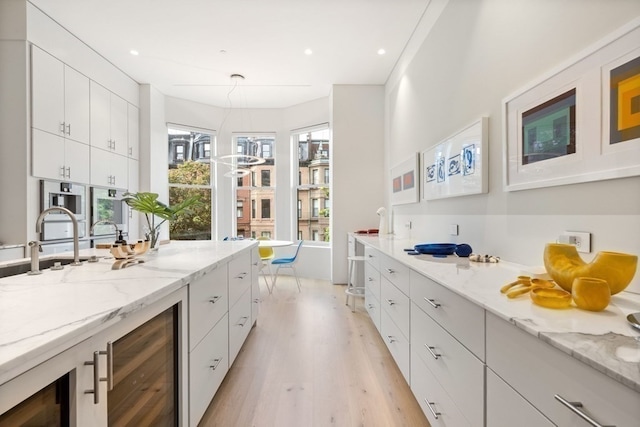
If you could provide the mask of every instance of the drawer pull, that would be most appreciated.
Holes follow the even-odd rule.
[[[368,304],[368,308],[371,309],[375,308],[374,307],[374,305],[372,304]]]
[[[443,355],[434,352],[435,348],[436,347],[432,347],[427,344],[424,344],[424,345],[428,351],[432,356],[436,360]]]
[[[237,322],[237,326],[244,327],[247,322],[248,318],[248,317],[245,316],[240,319],[242,321],[238,323]]]
[[[393,306],[395,303],[395,301],[390,299],[386,299],[387,303],[391,306]]]
[[[387,268],[386,271],[390,274],[395,274],[395,270],[391,269],[392,268]]]
[[[425,398],[424,400],[428,408],[433,415],[435,419],[439,419],[438,418],[439,415],[440,417],[441,413],[435,411],[434,407],[433,409],[434,402],[430,402]]]
[[[219,359],[214,359],[214,364],[209,366],[211,370],[212,369],[214,371],[216,370],[222,360],[222,358],[217,358]]]
[[[394,339],[394,337],[389,335],[390,336],[387,336],[389,344],[391,344],[397,341],[397,340]]]
[[[214,296],[208,300],[210,303],[214,304],[222,297],[220,296]]]
[[[244,279],[247,274],[246,272],[244,272],[240,273],[237,277],[236,275],[236,279]]]
[[[441,304],[435,302],[435,300],[424,297],[424,300],[429,303],[432,307],[437,308],[441,307]]]
[[[372,277],[368,277],[368,281],[371,282],[375,281],[374,280]]]
[[[595,427],[616,427],[614,426],[604,426],[593,419],[585,413],[577,408],[582,408],[583,406],[581,402],[570,402],[565,399],[557,394],[553,396],[558,401],[592,426]]]

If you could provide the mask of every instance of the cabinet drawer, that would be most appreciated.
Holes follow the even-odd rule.
[[[455,404],[443,389],[419,356],[412,352],[411,363],[411,388],[414,395],[432,427],[455,427],[472,426],[469,422],[463,415]],[[483,424],[476,424],[479,426]]]
[[[410,309],[410,299],[384,277],[381,280],[381,294],[380,305],[383,311],[387,312],[401,331],[405,338],[409,339]]]
[[[467,420],[473,425],[482,425],[484,418],[484,364],[417,306],[413,304],[411,308],[411,347],[413,353],[419,356],[447,393],[455,402]]]
[[[484,361],[485,353],[485,322],[484,309],[428,278],[412,270],[410,274],[411,298],[419,307],[479,358]]]
[[[381,254],[380,257],[380,272],[382,276],[386,278],[391,282],[406,295],[410,295],[410,280],[409,268],[398,261],[385,255]]]
[[[189,349],[192,350],[228,310],[227,269],[227,265],[219,265],[217,268],[194,281],[189,286]]]
[[[583,425],[579,417],[556,399],[556,394],[570,402],[581,402],[582,406],[581,410],[602,425],[625,426],[636,426],[640,417],[640,394],[548,344],[492,314],[487,313],[487,366],[492,370],[555,424],[563,426]]]
[[[189,399],[189,413],[190,425],[197,425],[229,369],[228,351],[228,318],[225,314],[221,319],[190,354],[189,377],[190,394]]]
[[[379,271],[374,268],[370,263],[365,263],[364,268],[364,283],[366,288],[379,300],[380,298],[380,275]]]
[[[380,269],[380,252],[373,248],[365,245],[364,249],[364,253],[367,260],[368,265],[369,264],[375,269],[379,271]]]
[[[251,329],[251,317],[252,313],[251,290],[247,289],[243,295],[238,300],[234,306],[230,308],[229,313],[229,361],[231,366]]]
[[[517,425],[520,427],[551,427],[554,425],[535,408],[493,372],[487,368],[487,426],[496,427],[510,427]]]
[[[241,254],[236,258],[232,259],[228,264],[229,303],[230,308],[238,299],[251,286],[251,252],[248,251]]]
[[[365,288],[365,307],[367,311],[378,331],[380,331],[380,306],[379,301],[372,293],[369,288]]]
[[[408,340],[392,320],[388,313],[384,310],[380,310],[381,314],[380,327],[381,336],[393,357],[398,367],[402,373],[407,383],[410,383],[409,369],[410,346]]]

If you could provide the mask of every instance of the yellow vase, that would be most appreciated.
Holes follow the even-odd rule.
[[[550,243],[545,246],[544,257],[544,264],[547,272],[558,285],[570,293],[574,279],[578,277],[591,277],[606,280],[610,287],[611,295],[615,295],[627,287],[635,275],[638,259],[636,255],[604,251],[598,253],[590,263],[585,263],[580,257],[574,245]]]

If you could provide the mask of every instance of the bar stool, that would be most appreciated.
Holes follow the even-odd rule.
[[[347,289],[345,290],[346,296],[346,301],[345,305],[349,306],[349,297],[353,298],[352,307],[352,312],[355,312],[355,298],[358,297],[363,298],[365,295],[365,286],[355,286],[354,282],[356,274],[356,263],[363,262],[367,259],[363,256],[348,256],[348,280]]]

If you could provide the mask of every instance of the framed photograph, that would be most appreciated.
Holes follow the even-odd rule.
[[[505,99],[503,105],[504,123],[503,172],[505,191],[513,191],[640,175],[640,49],[637,43],[640,38],[640,18],[633,21],[561,65],[546,75]]]
[[[488,192],[488,167],[486,163],[488,140],[488,117],[483,117],[455,134],[421,153],[421,163],[423,170],[423,200],[429,200],[483,193]]]
[[[390,178],[391,176],[391,204],[396,205],[414,203],[419,202],[419,155],[417,153],[391,169]]]

